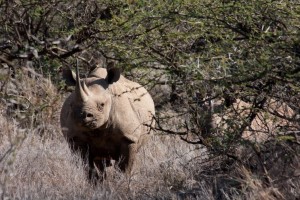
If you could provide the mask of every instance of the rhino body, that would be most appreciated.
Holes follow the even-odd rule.
[[[61,112],[61,123],[62,131],[65,137],[75,151],[79,151],[83,157],[88,156],[88,160],[91,174],[95,166],[97,170],[103,172],[106,166],[110,166],[112,160],[115,160],[121,170],[125,172],[130,173],[132,169],[138,149],[146,139],[150,131],[150,126],[153,125],[153,117],[155,113],[154,103],[150,95],[144,87],[123,77],[116,69],[107,70],[103,68],[97,68],[91,72],[87,78],[80,80],[78,71],[72,77],[70,72],[66,73],[65,78],[73,79],[72,83],[76,84],[75,90],[66,100],[63,105]]]

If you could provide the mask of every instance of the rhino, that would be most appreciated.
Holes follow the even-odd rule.
[[[112,166],[113,159],[122,172],[130,174],[134,165],[139,148],[144,144],[154,123],[153,118],[155,114],[155,109],[153,99],[144,87],[139,84],[129,80],[120,74],[120,70],[116,68],[107,69],[98,67],[91,72],[87,78],[81,79],[79,76],[78,67],[76,67],[76,74],[69,69],[64,70],[63,75],[68,85],[74,85],[75,89],[65,101],[62,107],[60,119],[63,134],[72,148],[75,152],[80,152],[81,156],[87,158],[89,169],[89,178],[96,172],[105,172],[105,167]]]

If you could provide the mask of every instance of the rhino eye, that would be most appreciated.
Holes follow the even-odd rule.
[[[98,106],[98,110],[102,111],[104,106],[104,103],[99,103],[101,104],[98,104],[97,108]]]

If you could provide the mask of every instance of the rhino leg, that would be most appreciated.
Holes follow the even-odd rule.
[[[83,142],[82,142],[75,137],[69,140],[69,144],[71,148],[71,149],[74,153],[79,154],[81,158],[88,166],[85,170],[86,170],[89,180],[91,180],[95,177],[97,177],[97,173],[95,171],[93,162],[93,158],[91,152],[88,150],[90,150],[89,145]]]
[[[120,154],[120,160],[118,165],[121,171],[125,172],[126,174],[130,175],[131,172],[134,164],[136,153],[137,147],[136,143],[130,143],[132,144],[124,143],[121,145]]]
[[[107,157],[97,155],[96,157],[92,152],[90,152],[89,157],[89,179],[91,180],[95,179],[96,180],[103,180],[106,176],[106,170],[105,172],[106,167],[108,167],[112,166],[111,159],[111,157]]]
[[[72,147],[73,146],[72,150],[77,153],[79,153],[80,156],[84,163],[87,164],[87,168],[85,168],[87,175],[90,181],[94,179],[94,178],[98,179],[99,178],[97,173],[95,170],[93,159],[93,156],[91,152],[88,144],[80,143],[82,144],[74,143],[73,143]]]
[[[90,181],[97,180],[101,179],[101,176],[99,176],[104,170],[104,165],[99,164],[101,163],[98,158],[94,156],[93,152],[88,144],[75,137],[76,138],[72,138],[69,143],[73,152],[75,153],[79,153],[80,156],[84,163],[88,165],[86,169],[85,168],[88,177]]]

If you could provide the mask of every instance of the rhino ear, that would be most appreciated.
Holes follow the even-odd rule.
[[[63,68],[62,71],[62,76],[65,81],[66,85],[71,86],[75,86],[76,84],[76,75],[72,70],[71,71],[69,67],[65,68]]]
[[[107,75],[106,79],[109,84],[111,84],[118,81],[120,79],[120,75],[121,73],[119,68],[118,68],[112,67],[114,68],[107,69]]]

